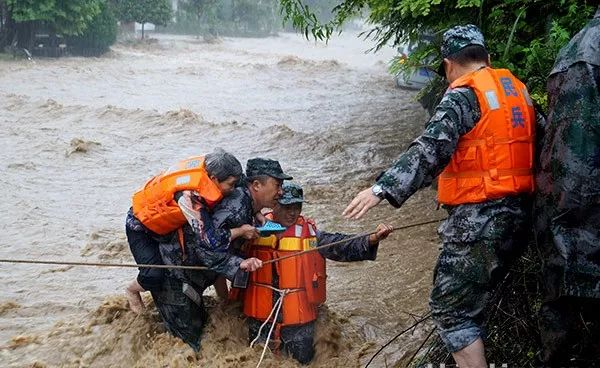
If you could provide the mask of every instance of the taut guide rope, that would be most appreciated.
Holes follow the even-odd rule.
[[[127,263],[113,263],[91,262],[59,261],[48,261],[21,259],[0,259],[0,263],[40,264],[53,265],[82,266],[107,267],[154,268],[171,269],[198,270],[208,270],[208,267],[202,266],[176,265],[139,264]],[[376,230],[374,232],[359,234],[355,236],[318,247],[313,248],[270,260],[264,261],[263,265],[280,261],[289,258],[298,256],[307,253],[327,248],[369,235],[375,234]],[[435,223],[436,223],[445,219],[436,219],[432,220],[405,225],[393,228],[394,231]]]

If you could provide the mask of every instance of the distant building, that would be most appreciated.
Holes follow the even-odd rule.
[[[152,23],[144,23],[144,32],[149,31],[154,31],[155,29],[155,25]],[[135,25],[135,30],[136,32],[139,31],[141,32],[142,28],[142,24],[136,22]]]
[[[120,22],[120,29],[121,35],[127,37],[127,36],[131,37],[142,30],[142,24],[135,22],[130,22],[126,23]],[[171,0],[171,3],[173,11],[173,21],[176,21],[175,15],[179,7],[180,0]],[[144,32],[148,31],[153,32],[155,31],[156,27],[153,23],[144,23]]]

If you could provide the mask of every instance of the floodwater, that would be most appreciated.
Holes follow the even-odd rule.
[[[99,58],[74,58],[4,61],[0,63],[0,187],[3,199],[0,203],[1,258],[95,262],[132,262],[124,234],[124,219],[134,190],[152,175],[187,156],[207,153],[219,146],[233,153],[243,162],[254,156],[274,158],[304,186],[307,199],[304,212],[315,219],[321,230],[354,233],[373,230],[379,221],[402,225],[444,216],[435,210],[433,193],[426,189],[409,200],[399,211],[383,203],[358,222],[343,220],[341,211],[357,192],[371,185],[378,173],[390,165],[422,128],[427,115],[414,100],[414,92],[397,89],[386,69],[394,50],[387,48],[376,54],[364,54],[373,45],[350,34],[339,35],[327,44],[309,42],[294,34],[283,34],[267,39],[227,38],[215,43],[206,43],[193,37],[157,35],[155,42],[115,46],[109,55]],[[2,366],[69,367],[180,367],[191,366],[236,367],[256,366],[261,350],[248,347],[243,317],[235,306],[224,307],[214,303],[199,355],[164,331],[153,308],[138,317],[128,311],[122,290],[137,273],[133,268],[102,268],[12,264],[1,263],[0,268],[0,359]],[[379,347],[427,311],[427,301],[437,249],[434,224],[395,233],[381,245],[377,262],[328,263],[328,299],[318,322],[314,367],[362,367]],[[371,366],[404,366],[431,328],[428,324],[400,337],[375,359]],[[268,353],[261,367],[297,366],[294,362]]]

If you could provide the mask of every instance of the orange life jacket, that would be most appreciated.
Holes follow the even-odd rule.
[[[280,313],[281,319],[281,326],[303,324],[317,319],[317,307],[326,301],[326,291],[325,286],[326,272],[325,259],[316,251],[268,264],[250,274],[249,284],[244,293],[244,315],[263,321],[267,319],[273,307],[273,287],[279,289],[289,289],[289,293],[285,295]],[[317,242],[316,233],[316,226],[312,220],[299,216],[296,224],[287,228],[280,239],[273,235],[256,239],[249,248],[248,255],[265,261],[316,247]],[[279,276],[279,282],[274,284],[273,273]]]
[[[205,169],[204,156],[194,156],[180,162],[173,167],[147,181],[145,185],[133,195],[133,214],[147,228],[157,234],[164,235],[179,228],[188,221],[185,217],[174,198],[175,192],[186,190],[196,191],[204,200],[208,207],[212,207],[221,200],[222,194],[219,188],[209,177]]]
[[[452,205],[483,202],[490,199],[495,199],[520,193],[532,193],[534,189],[534,178],[533,174],[534,152],[535,114],[526,86],[505,69],[494,69],[486,67],[468,74],[453,82],[449,88],[468,86],[474,90],[481,110],[481,117],[473,129],[461,137],[451,160],[439,177],[438,186],[438,201],[443,204]]]

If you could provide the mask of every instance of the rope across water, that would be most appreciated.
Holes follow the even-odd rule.
[[[178,265],[137,264],[129,263],[114,263],[92,262],[62,261],[56,261],[52,260],[46,261],[40,260],[18,259],[0,259],[0,263],[38,264],[53,265],[82,266],[102,267],[145,268],[179,269],[190,270],[208,270],[208,267],[202,266]],[[263,264],[269,264],[293,257],[338,245],[356,239],[377,233],[375,232],[371,232],[369,233],[364,233],[332,243],[291,254],[281,257],[265,261]],[[394,231],[435,223],[443,220],[444,219],[438,219],[434,220],[426,221],[395,227],[394,226]]]

